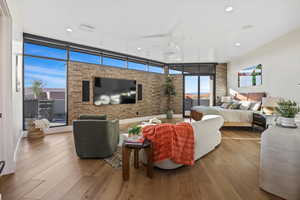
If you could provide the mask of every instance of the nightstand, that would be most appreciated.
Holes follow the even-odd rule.
[[[275,123],[275,121],[277,117],[277,115],[271,115],[265,114],[261,112],[254,112],[253,115],[253,120],[252,125],[253,127],[256,126],[263,128],[264,130],[268,128],[270,126],[274,125]]]
[[[253,114],[253,118],[252,127],[257,126],[263,128],[265,130],[267,127],[267,121],[265,115],[259,112],[254,112]]]

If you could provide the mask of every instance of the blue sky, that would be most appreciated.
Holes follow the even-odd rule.
[[[194,94],[198,93],[198,76],[186,76],[185,79],[185,92],[187,93]],[[207,93],[210,91],[209,80],[210,82],[210,77],[208,76],[201,76],[200,79],[200,92],[203,93]]]
[[[36,58],[27,56],[24,57],[25,69],[25,74],[24,72],[25,80],[25,87],[31,87],[32,84],[34,80],[42,80],[44,84],[44,88],[66,88],[66,62],[47,59]]]
[[[66,88],[66,78],[67,62],[49,59],[30,57],[32,56],[24,56],[24,65],[25,87],[31,87],[34,80],[42,80],[44,84],[44,88]],[[38,45],[27,43],[24,44],[25,51],[24,49],[26,55],[32,55],[48,57],[60,59],[67,59],[67,51],[63,49],[54,48]],[[70,58],[75,61],[82,61],[96,64],[100,64],[100,56],[81,53],[75,52],[70,52]],[[186,85],[185,83],[187,93],[197,93],[198,83],[197,76],[187,76],[186,79]],[[118,67],[125,67],[125,61],[109,58],[103,58],[103,64]],[[209,84],[209,76],[202,76],[200,80],[201,93],[206,93],[210,91]],[[147,70],[146,65],[141,64],[132,62],[128,62],[128,68],[133,69],[140,69]],[[149,71],[159,73],[163,73],[163,69],[158,67],[153,66],[149,66]]]
[[[28,56],[24,56],[24,67],[25,87],[31,87],[34,80],[41,80],[44,84],[44,88],[66,88],[66,73],[67,67],[66,69],[67,63],[64,61],[60,61],[49,59],[37,58]],[[61,59],[67,59],[67,54],[66,50],[55,48],[48,47],[44,46],[25,43],[24,46],[24,50],[25,54],[29,54],[32,55],[49,57]]]

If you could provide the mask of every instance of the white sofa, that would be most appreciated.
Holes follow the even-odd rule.
[[[222,116],[216,115],[205,115],[201,121],[195,121],[191,122],[191,124],[193,128],[195,136],[195,160],[197,160],[213,150],[221,143],[221,134],[220,129],[223,125],[224,124],[224,120]],[[166,160],[159,162],[155,163],[155,166],[162,169],[175,169],[182,166],[181,164],[177,164],[173,162],[170,160]],[[145,154],[141,150],[141,157],[143,162],[146,162],[146,158]]]

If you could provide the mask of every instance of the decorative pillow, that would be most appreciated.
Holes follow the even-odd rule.
[[[221,108],[228,109],[226,108],[230,108],[228,107],[233,103],[222,103]]]
[[[242,103],[236,102],[232,103],[229,107],[229,109],[239,109],[241,104]]]
[[[250,108],[250,110],[255,111],[256,111],[260,110],[261,106],[261,102],[252,102]]]
[[[247,101],[241,101],[240,108],[240,110],[249,110],[250,106],[251,106],[251,102]]]

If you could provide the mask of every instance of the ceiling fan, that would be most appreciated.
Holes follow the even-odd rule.
[[[174,33],[177,29],[181,23],[178,20],[170,29],[169,31],[165,33],[155,34],[146,35],[139,37],[142,39],[160,38],[171,37],[172,37]]]

